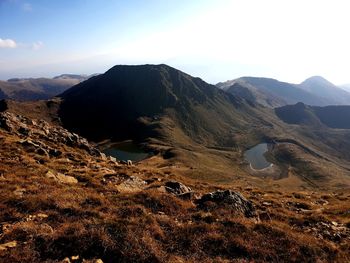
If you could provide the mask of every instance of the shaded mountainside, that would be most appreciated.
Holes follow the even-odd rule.
[[[241,128],[254,118],[249,113],[251,107],[242,100],[224,92],[198,78],[192,77],[180,71],[165,65],[144,65],[140,66],[115,66],[104,74],[90,79],[73,87],[65,92],[61,96],[63,100],[60,110],[60,116],[63,123],[66,127],[93,139],[103,139],[112,137],[119,140],[124,139],[153,137],[174,138],[179,141],[186,138],[206,144],[230,145],[234,144],[231,134],[235,128]],[[261,123],[257,118],[254,123]]]
[[[308,106],[300,103],[293,105],[289,105],[275,109],[277,116],[285,122],[291,124],[300,124],[309,125],[322,124],[330,128],[343,129],[350,129],[350,106],[328,106],[322,107]]]
[[[0,81],[0,98],[8,98],[17,100],[21,101],[25,101],[42,100],[49,99],[61,93],[80,82],[85,80],[89,78],[89,76],[77,75],[66,74],[51,78],[36,78],[20,79],[18,78],[10,79],[7,81]]]
[[[334,102],[331,104],[338,105],[350,105],[350,93],[338,87],[322,77],[318,76],[314,76],[305,80],[305,81],[298,85],[298,87],[307,91],[311,93],[319,96],[326,99],[330,102]]]

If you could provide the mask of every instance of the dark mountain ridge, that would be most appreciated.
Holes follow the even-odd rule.
[[[125,139],[129,137],[146,137],[156,133],[162,133],[166,128],[168,134],[172,132],[177,134],[182,132],[196,140],[207,140],[216,141],[229,133],[233,124],[237,126],[247,123],[240,115],[238,108],[247,106],[243,101],[201,80],[166,65],[156,65],[124,66],[120,65],[112,68],[104,74],[94,77],[73,87],[65,92],[61,96],[63,100],[60,111],[60,117],[66,127],[95,140],[105,138]],[[174,127],[181,127],[181,131],[174,131]],[[165,125],[164,119],[173,124]]]
[[[350,106],[328,106],[322,107],[312,106],[308,106],[302,103],[298,103],[294,105],[289,105],[275,109],[276,115],[285,122],[291,124],[300,124],[304,125],[313,126],[322,124],[330,128],[341,129],[350,129]]]

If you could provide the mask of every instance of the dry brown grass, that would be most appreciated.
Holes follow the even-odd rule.
[[[350,253],[349,235],[336,239],[324,234],[318,223],[330,224],[334,220],[349,230],[349,193],[338,194],[310,192],[267,191],[253,186],[247,187],[239,181],[231,188],[241,191],[245,197],[254,202],[260,220],[256,218],[248,219],[237,213],[230,207],[214,205],[201,209],[191,200],[184,200],[156,189],[168,180],[179,180],[193,188],[198,195],[217,189],[224,189],[228,186],[205,183],[181,176],[182,167],[173,167],[164,162],[166,169],[157,168],[153,162],[161,164],[162,160],[156,158],[133,167],[117,166],[113,163],[94,158],[83,151],[68,147],[62,147],[63,157],[57,158],[46,158],[43,163],[37,161],[43,157],[26,151],[15,143],[18,138],[0,132],[0,145],[1,149],[0,176],[0,244],[17,240],[17,246],[0,251],[0,262],[57,262],[69,257],[79,255],[80,260],[101,258],[105,262],[348,262]],[[120,192],[113,183],[107,183],[102,180],[113,170],[116,177],[137,176],[144,179],[159,178],[141,191],[133,192]],[[78,179],[79,183],[72,185],[62,184],[44,176],[48,170],[62,172]],[[316,228],[315,232],[307,232],[311,228]]]

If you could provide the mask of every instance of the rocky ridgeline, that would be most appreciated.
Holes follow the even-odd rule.
[[[43,120],[33,120],[26,117],[8,112],[0,112],[0,127],[6,131],[21,138],[18,142],[24,147],[41,155],[57,157],[61,155],[61,151],[57,149],[60,144],[84,150],[91,155],[96,156],[101,156],[100,151],[89,144],[89,143],[86,139],[59,126],[54,126]],[[49,143],[54,146],[48,146]]]

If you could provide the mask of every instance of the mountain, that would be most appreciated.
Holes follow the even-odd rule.
[[[350,105],[350,93],[338,87],[322,77],[318,76],[314,76],[307,79],[300,84],[299,83],[298,87],[307,91],[315,95],[317,95],[328,100],[330,104],[339,105]]]
[[[106,138],[122,139],[156,137],[169,137],[177,136],[177,142],[189,139],[206,144],[223,145],[233,145],[232,132],[239,127],[245,126],[254,118],[247,113],[251,107],[242,100],[224,92],[198,78],[193,77],[166,65],[143,65],[139,66],[115,66],[103,74],[92,78],[73,87],[59,96],[63,99],[60,110],[60,117],[65,127],[94,140]],[[260,120],[255,120],[258,125]]]
[[[234,85],[238,82],[240,89],[244,88],[252,94],[255,98],[256,102],[264,106],[271,107],[276,107],[285,105],[290,104],[294,104],[298,102],[302,102],[306,104],[313,105],[328,105],[329,101],[326,99],[302,89],[296,85],[284,82],[269,78],[243,77],[238,79],[216,84],[216,86],[232,94],[237,95],[237,85]]]
[[[342,84],[344,85],[339,85],[338,87],[348,92],[350,92],[350,84]]]
[[[203,178],[207,181],[231,181],[233,171],[243,175],[255,173],[242,163],[243,154],[245,150],[260,143],[270,143],[274,146],[269,155],[275,166],[263,175],[277,179],[286,178],[292,171],[296,178],[293,184],[302,185],[322,186],[332,188],[347,188],[350,184],[350,179],[346,176],[350,168],[350,131],[340,131],[324,125],[312,111],[304,113],[304,104],[300,104],[299,113],[292,112],[296,124],[313,123],[313,125],[294,125],[281,121],[277,111],[226,92],[199,79],[166,65],[150,65],[128,66],[120,65],[112,68],[105,73],[78,84],[60,95],[59,118],[66,129],[81,135],[94,142],[134,140],[147,149],[164,157],[193,168],[193,172],[188,172],[188,177]],[[264,79],[262,82],[277,89],[281,87],[279,82]],[[329,169],[335,169],[338,173],[329,173]],[[310,94],[299,88],[301,94]],[[282,84],[289,88],[291,84]],[[303,120],[298,122],[300,114]]]
[[[303,104],[303,103],[299,103],[295,105],[289,105],[275,109],[277,116],[285,122],[291,124],[300,124],[312,126],[322,124],[330,128],[339,129],[350,129],[350,106],[343,105],[337,106],[327,106],[323,107],[309,106]]]
[[[49,100],[22,102],[4,99],[0,101],[0,262],[11,262],[281,262],[348,262],[350,249],[349,213],[350,187],[350,129],[338,129],[348,116],[348,107],[320,107],[308,106],[302,103],[274,109],[261,106],[250,91],[236,83],[237,95],[229,94],[199,79],[166,65],[120,66],[76,85],[57,97]],[[118,144],[126,139],[133,140],[148,158],[135,162],[118,160],[112,151],[103,151],[106,144],[115,150],[128,151]],[[262,170],[254,170],[245,157],[245,151],[263,143],[268,151],[255,154],[273,164]],[[341,114],[338,124],[331,124],[332,119]]]
[[[292,84],[268,78],[245,77],[220,83],[219,82],[216,86],[232,94],[267,107],[278,107],[290,104],[295,104],[299,102],[314,106],[341,105],[350,105],[350,93],[319,76],[314,76],[299,84]]]
[[[67,74],[63,74],[65,75],[58,76],[51,79],[49,78],[27,78],[23,79],[17,78],[10,79],[7,81],[0,81],[0,98],[8,98],[21,101],[42,100],[51,98],[63,92],[69,88],[89,78],[90,76],[77,75]]]

